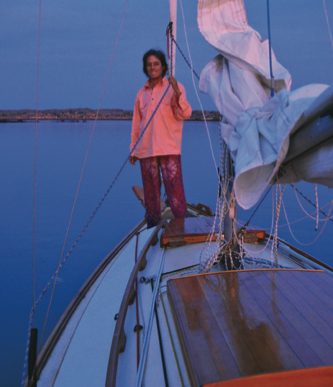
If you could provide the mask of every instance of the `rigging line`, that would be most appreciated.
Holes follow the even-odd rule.
[[[39,350],[40,350],[49,314],[52,302],[56,284],[60,265],[63,257],[73,216],[79,192],[81,186],[82,180],[88,157],[90,149],[98,118],[99,113],[107,84],[112,65],[117,45],[119,40],[120,34],[125,16],[129,0],[127,0],[118,32],[112,55],[109,66],[101,97],[97,111],[87,150],[77,189],[71,213],[69,223],[67,229],[63,246],[57,269],[52,291],[46,316],[42,333],[39,346]]]
[[[137,276],[135,281],[136,301],[136,325],[138,328],[140,323],[139,316],[138,297],[138,281]],[[136,340],[137,347],[137,370],[138,370],[140,358],[140,331],[141,330],[137,329],[137,342]],[[137,262],[138,250],[139,234],[138,232],[136,235],[135,260],[135,265]]]
[[[272,57],[271,38],[271,32],[270,19],[269,0],[267,0],[267,15],[268,31],[269,49],[269,57],[270,67],[271,85],[271,97],[275,96],[274,95],[274,87],[273,85],[274,79],[272,65]]]
[[[199,81],[200,79],[200,78],[198,74],[196,72],[192,67],[191,64],[190,64],[182,51],[179,46],[175,39],[172,36],[172,40],[175,44],[183,58],[191,70],[197,78]]]
[[[38,33],[37,56],[37,68],[36,91],[36,108],[35,131],[35,144],[34,167],[34,211],[33,234],[33,303],[35,302],[35,298],[36,288],[35,284],[36,282],[36,213],[37,199],[36,201],[37,193],[37,152],[38,118],[38,102],[39,80],[40,44],[41,14],[41,0],[39,0],[39,5],[38,28]],[[33,327],[35,327],[35,313],[33,316]]]
[[[274,190],[272,190],[272,219],[270,231],[270,235],[272,235],[273,230],[274,226],[275,213],[274,212],[275,207],[274,194]],[[250,253],[254,254],[258,254],[264,251],[268,246],[270,239],[269,241],[269,237],[267,241],[267,242],[263,248],[261,250],[257,251],[252,251],[244,246],[244,249],[248,255]]]
[[[272,219],[270,231],[270,235],[272,235],[274,224],[275,215],[274,214],[275,205],[274,196],[274,190],[272,190]],[[254,254],[255,253],[257,254],[263,252],[268,246],[270,240],[268,239],[267,238],[267,242],[261,250],[255,251],[251,251],[250,249],[246,248],[245,244],[243,242],[243,248],[244,250],[247,254],[252,253]],[[238,245],[240,241],[238,238],[236,227],[236,223],[240,224],[241,228],[242,227],[246,226],[241,225],[237,220],[234,224],[234,234],[236,238]],[[268,190],[265,196],[266,196],[269,191],[270,190]]]
[[[318,211],[314,211],[314,212],[310,214],[299,219],[289,223],[290,225],[298,223],[309,218],[311,214],[312,215],[314,214]],[[257,229],[264,230],[269,230],[272,228],[268,227],[262,227],[258,226]],[[277,227],[280,228],[287,227],[288,225],[287,223],[279,226]],[[244,223],[237,220],[237,224],[241,227],[243,224]],[[326,208],[326,207],[331,205],[331,201],[324,206],[321,208]],[[319,219],[319,221],[323,222],[326,221],[327,218],[323,219]],[[331,217],[330,217],[329,220],[333,218]],[[315,219],[314,217],[313,219]]]
[[[168,28],[169,37],[171,37],[170,42],[170,74],[172,77],[173,73],[173,44],[172,40],[173,34],[172,29],[173,23],[174,22],[170,21]]]
[[[260,206],[261,205],[268,194],[272,187],[272,185],[270,185],[270,188],[269,188],[264,196],[260,202],[257,207],[254,211],[247,223],[243,226],[246,227],[249,225],[249,224],[251,220],[259,208]]]
[[[312,217],[304,208],[300,202],[296,194],[296,191],[304,198],[313,206],[317,209],[317,206],[309,199],[299,190],[297,189],[295,185],[291,183],[290,185],[294,188],[295,195],[298,202],[301,208],[305,214],[312,219],[317,220],[317,218]],[[317,210],[322,213],[325,217],[327,219],[332,221],[333,223],[333,216],[331,217],[324,212],[320,209]],[[320,219],[318,220],[322,221],[325,219]]]
[[[318,229],[319,221],[319,202],[318,195],[317,184],[315,184],[315,190],[316,206],[316,224],[315,231],[319,230]]]
[[[35,302],[32,308],[30,313],[29,320],[28,333],[26,343],[26,352],[24,360],[23,373],[21,387],[24,387],[25,380],[27,371],[28,361],[28,352],[30,340],[30,334],[32,326],[32,316],[36,307],[51,285],[55,279],[57,274],[67,260],[79,241],[82,237],[106,198],[108,194],[117,180],[125,166],[127,162],[137,146],[151,122],[161,104],[171,85],[170,83],[166,89],[157,106],[139,137],[116,176],[100,201],[84,227],[74,243],[66,255],[63,259],[56,272],[51,278],[40,294],[38,298]]]
[[[315,239],[311,243],[307,244],[300,242],[294,235],[291,229],[290,224],[288,220],[287,214],[285,208],[283,199],[282,198],[282,203],[284,211],[285,216],[287,221],[288,227],[291,234],[295,241],[301,245],[305,246],[309,246],[315,243],[319,238],[323,232],[327,224],[329,218],[326,219],[325,223],[322,228],[322,229]],[[331,211],[333,206],[333,202],[332,200],[331,205],[329,211],[329,215]]]
[[[194,79],[193,72],[194,71],[191,71],[192,79],[196,95],[198,99],[204,119],[206,129],[208,137],[210,148],[215,167],[215,170],[217,174],[218,179],[219,179],[219,175],[214,153],[213,151],[211,139],[206,119],[202,105],[201,101],[198,94]],[[191,65],[193,69],[193,65],[190,51],[189,46],[187,35],[185,19],[183,8],[182,1],[180,0],[180,4],[182,13],[184,32],[185,38],[189,57]]]
[[[277,267],[278,263],[278,223],[280,214],[281,204],[283,196],[285,190],[287,185],[285,183],[282,191],[281,190],[281,186],[282,185],[278,184],[279,196],[279,200],[277,204],[276,215],[276,223],[274,235],[275,245],[275,264]]]
[[[204,270],[211,265],[215,261],[220,249],[217,250],[210,255],[209,254],[213,235],[215,232],[215,224],[218,216],[220,217],[219,222],[219,230],[218,237],[216,241],[217,244],[220,244],[222,233],[222,225],[224,222],[225,215],[230,209],[228,200],[226,196],[226,193],[229,182],[226,178],[229,167],[229,152],[225,143],[221,135],[221,125],[219,125],[219,132],[220,154],[220,170],[218,170],[219,176],[219,180],[215,214],[214,222],[212,226],[211,230],[207,237],[204,245],[200,253],[199,260],[201,266],[200,270]],[[206,251],[203,261],[202,260],[202,256],[204,251]]]
[[[333,50],[333,39],[331,31],[330,26],[329,20],[326,7],[326,2],[327,1],[323,0],[323,4],[326,18],[329,34],[332,48]]]
[[[154,287],[154,291],[152,297],[149,316],[149,319],[147,327],[147,334],[144,341],[142,351],[142,355],[140,361],[139,368],[137,374],[136,387],[141,387],[143,379],[148,352],[150,339],[152,328],[153,322],[154,310],[156,299],[156,297],[160,287],[160,282],[164,264],[164,257],[165,247],[162,251],[160,263],[157,275],[156,282],[156,286]]]

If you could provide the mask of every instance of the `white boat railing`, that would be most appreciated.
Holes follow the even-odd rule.
[[[167,220],[161,220],[152,234],[149,238],[142,250],[133,269],[126,287],[119,311],[115,328],[111,347],[108,366],[105,387],[116,387],[116,380],[119,354],[124,352],[126,344],[126,336],[124,331],[124,327],[128,306],[134,303],[136,292],[134,286],[139,271],[143,271],[147,263],[146,257],[152,241],[159,231],[165,224]]]

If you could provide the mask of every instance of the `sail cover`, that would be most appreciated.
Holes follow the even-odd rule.
[[[206,39],[219,53],[203,70],[200,77],[200,91],[208,93],[223,117],[221,124],[222,135],[231,153],[235,168],[234,188],[237,201],[245,210],[255,205],[271,181],[286,155],[289,147],[289,138],[299,127],[298,122],[304,124],[304,112],[311,107],[312,102],[329,86],[323,85],[309,85],[290,93],[291,75],[276,59],[272,52],[272,65],[274,77],[273,86],[276,95],[270,99],[271,81],[269,63],[269,41],[262,41],[260,34],[249,26],[247,19],[243,0],[198,0],[198,23],[200,31]],[[283,182],[295,182],[301,179],[333,186],[333,147],[326,147],[325,154],[316,152],[303,159],[304,163],[293,163],[283,178]],[[323,168],[322,163],[323,157],[327,159],[327,168]],[[332,90],[328,95],[333,95]]]

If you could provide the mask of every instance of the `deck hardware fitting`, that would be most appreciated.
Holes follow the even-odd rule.
[[[135,325],[134,330],[134,332],[141,331],[143,328],[143,326],[141,325]]]
[[[114,320],[116,321],[118,319],[119,315],[118,312],[116,315],[115,313]]]

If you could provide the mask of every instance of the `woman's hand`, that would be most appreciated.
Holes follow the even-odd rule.
[[[176,96],[177,102],[178,103],[181,93],[179,89],[178,84],[176,80],[173,76],[170,76],[168,79],[169,82],[172,86]]]
[[[138,159],[138,158],[134,156],[130,156],[129,159],[130,164],[135,165],[135,164]]]

